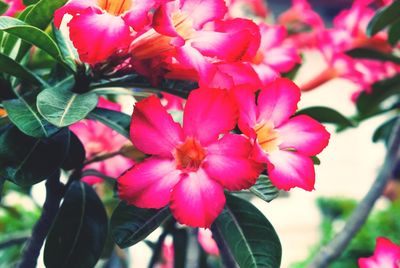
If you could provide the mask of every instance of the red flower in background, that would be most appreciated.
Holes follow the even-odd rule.
[[[361,258],[358,260],[359,268],[400,268],[400,246],[392,242],[388,239],[383,237],[378,237],[376,241],[376,247],[373,256],[366,258]]]

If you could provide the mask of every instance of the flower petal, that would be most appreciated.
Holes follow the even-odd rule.
[[[193,25],[196,30],[199,30],[205,23],[213,20],[222,19],[227,12],[227,8],[224,0],[181,0],[180,2],[181,6],[181,10],[187,14],[193,21]]]
[[[129,25],[137,32],[141,30],[150,23],[149,15],[149,11],[156,6],[156,1],[154,0],[149,0],[143,1],[139,0],[134,0],[133,3],[133,8],[124,14],[123,18],[127,23]]]
[[[204,170],[200,169],[196,172],[192,172],[182,175],[183,176],[173,189],[171,196],[170,208],[172,213],[178,222],[194,227],[210,227],[213,222],[221,212],[225,204],[225,198],[223,188],[222,186],[208,177]]]
[[[254,129],[257,123],[258,114],[258,110],[256,106],[256,98],[254,90],[244,87],[236,88],[233,90],[235,97],[239,107],[239,116],[238,125],[241,131],[248,137],[255,138],[255,134]]]
[[[326,130],[322,124],[308,116],[304,115],[300,115],[290,119],[285,123],[278,128],[278,133],[281,143],[279,146],[281,149],[290,148],[294,149],[299,152],[306,155],[311,156],[315,155],[321,152],[327,145],[329,141],[330,135]]]
[[[155,96],[151,96],[135,104],[134,112],[133,112],[130,130],[131,139],[133,143],[138,149],[147,154],[167,156],[171,156],[171,153],[177,144],[184,139],[181,126],[178,123],[174,122],[171,116],[161,104],[159,99]]]
[[[302,155],[298,153],[286,151],[278,150],[268,154],[268,158],[269,162],[267,165],[268,174],[272,183],[279,188],[287,191],[294,187],[299,187],[305,190],[310,191],[314,189],[315,177],[315,173],[313,163],[311,159],[307,156]]]
[[[385,267],[390,268],[398,268],[400,261],[400,246],[392,242],[388,239],[383,237],[378,237],[376,241],[376,245],[374,255],[370,257],[366,258],[361,258],[358,260],[359,268],[381,268]]]
[[[86,11],[77,16],[73,17],[68,24],[70,31],[70,38],[78,52],[81,60],[87,63],[94,64],[106,60],[119,49],[125,49],[129,45],[130,37],[130,31],[129,26],[125,24],[121,17],[114,16],[107,13],[99,14],[95,13],[93,9],[86,9]]]
[[[79,14],[86,11],[85,10],[89,8],[93,9],[97,9],[96,13],[100,14],[101,10],[97,7],[95,0],[73,0],[68,3],[55,11],[54,16],[54,23],[57,28],[59,28],[61,24],[63,18],[65,14],[69,14],[73,16],[77,15],[79,12]]]
[[[212,89],[198,89],[191,92],[189,96],[184,111],[183,126],[186,136],[192,136],[198,139],[202,144],[204,146],[216,140],[220,134],[226,133],[233,129],[236,124],[237,114],[237,109],[235,101],[231,95],[226,90]]]
[[[259,121],[263,120],[264,122],[272,121],[274,127],[278,127],[287,120],[288,120],[290,116],[294,114],[297,108],[297,104],[300,99],[300,89],[290,80],[286,78],[278,78],[273,82],[267,85],[265,89],[261,90],[260,94],[258,98],[259,116]]]
[[[120,177],[118,179],[118,194],[120,198],[130,204],[143,208],[160,208],[165,206],[169,203],[171,191],[172,189],[180,179],[180,171],[176,169],[175,162],[171,159],[151,157],[134,166]]]
[[[236,191],[249,188],[254,184],[263,169],[263,165],[252,161],[249,156],[252,150],[252,146],[249,140],[243,136],[232,134],[226,134],[222,139],[212,144],[207,147],[207,156],[204,161],[203,167],[209,176],[218,182],[227,189],[232,191]]]

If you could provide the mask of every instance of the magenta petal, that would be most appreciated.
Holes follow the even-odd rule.
[[[74,16],[83,12],[87,9],[90,8],[94,10],[96,9],[96,13],[101,13],[101,10],[97,8],[95,0],[73,0],[68,3],[62,7],[56,10],[54,14],[54,23],[57,28],[59,28],[61,24],[63,18],[65,14],[69,14],[73,16]]]
[[[123,18],[127,23],[129,25],[137,32],[141,30],[150,23],[149,14],[150,9],[151,9],[156,6],[156,4],[155,0],[148,0],[144,1],[140,0],[134,0],[132,6],[133,4],[133,8],[126,13],[123,17]]]
[[[208,177],[204,170],[200,169],[196,172],[192,172],[182,175],[183,176],[179,182],[175,186],[172,190],[170,207],[173,215],[177,220],[179,222],[194,227],[209,227],[222,211],[225,204],[225,198],[223,188],[222,186]]]
[[[278,150],[268,154],[269,163],[267,163],[267,170],[271,181],[275,186],[279,188],[287,191],[294,187],[298,187],[308,191],[314,190],[315,177],[315,173],[313,163],[311,159],[307,156],[302,155],[298,153],[286,151]]]
[[[282,149],[288,148],[290,149],[294,149],[299,152],[306,155],[311,156],[315,155],[321,152],[327,145],[329,141],[330,135],[322,124],[308,116],[304,115],[300,115],[290,119],[278,128],[278,133],[281,143],[279,146]]]
[[[222,19],[227,12],[227,8],[224,0],[181,0],[180,2],[181,6],[181,10],[187,14],[193,21],[193,25],[196,30],[199,30],[205,23],[213,20]]]
[[[256,106],[256,98],[255,93],[252,89],[244,88],[234,88],[234,94],[239,107],[239,118],[238,125],[241,131],[248,137],[255,138],[255,134],[254,129],[257,123],[258,114],[258,110]]]
[[[207,156],[204,161],[203,167],[209,176],[220,183],[223,186],[229,190],[233,191],[237,191],[242,189],[246,189],[252,186],[256,181],[263,168],[263,165],[258,164],[250,159],[250,154],[252,150],[252,146],[249,140],[243,136],[232,134],[226,134],[222,139],[212,144],[207,147]]]
[[[400,246],[392,242],[388,239],[384,237],[378,237],[376,241],[376,245],[374,255],[370,257],[366,258],[361,258],[358,260],[359,268],[398,268],[400,261]]]
[[[99,14],[88,8],[86,12],[72,18],[68,24],[70,31],[70,37],[79,54],[81,60],[87,63],[94,64],[106,60],[119,49],[124,49],[129,45],[130,35],[130,31],[129,26],[125,24],[121,17],[114,16],[107,13]]]
[[[179,35],[176,30],[174,24],[170,15],[171,15],[173,11],[175,6],[175,2],[170,2],[172,3],[167,3],[160,6],[155,12],[153,17],[153,21],[152,25],[155,30],[160,34],[174,37]]]
[[[151,96],[137,103],[136,103],[132,117],[130,129],[131,140],[136,147],[143,152],[149,154],[166,156],[170,156],[176,145],[183,140],[183,134],[181,126],[178,123],[174,122],[171,116],[161,104],[159,99],[155,96]]]
[[[191,92],[187,101],[184,112],[183,125],[186,136],[192,136],[196,138],[204,145],[206,145],[217,140],[218,136],[221,134],[226,133],[233,129],[236,123],[237,115],[237,109],[236,104],[233,98],[226,90],[212,89],[198,89]]]
[[[143,208],[160,208],[166,206],[169,202],[172,189],[180,179],[180,171],[176,169],[175,160],[155,157],[151,157],[136,165],[118,178],[118,193],[120,198],[130,204]]]
[[[273,82],[267,85],[265,89],[261,90],[260,94],[258,98],[259,116],[259,121],[272,121],[276,128],[289,119],[290,116],[294,114],[297,108],[297,104],[300,99],[300,89],[290,80],[286,78],[278,78]]]

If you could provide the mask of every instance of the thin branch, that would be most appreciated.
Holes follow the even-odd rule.
[[[399,158],[400,148],[400,117],[399,117],[392,131],[387,153],[384,163],[376,179],[368,192],[353,212],[342,230],[336,235],[332,241],[320,249],[308,267],[311,268],[321,268],[326,267],[343,253],[345,249],[352,239],[363,225],[367,219],[377,199],[381,196],[386,185],[392,175],[396,163]]]
[[[57,172],[49,178],[46,183],[46,197],[41,216],[34,227],[32,233],[32,235],[27,242],[26,246],[22,254],[21,262],[18,265],[19,268],[35,268],[39,254],[45,239],[56,216],[59,209],[59,205],[62,198],[64,192],[64,188],[59,179],[59,172]]]
[[[98,155],[86,161],[85,160],[84,166],[85,166],[92,163],[97,162],[103,161],[108,159],[111,158],[115,157],[115,156],[123,154],[123,150],[119,150],[117,151]]]

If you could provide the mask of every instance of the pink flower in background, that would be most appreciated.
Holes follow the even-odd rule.
[[[8,9],[7,10],[3,15],[4,16],[13,16],[17,13],[21,11],[25,8],[25,6],[22,1],[23,0],[4,0],[2,1],[9,5]]]
[[[54,21],[56,26],[60,27],[64,15],[68,14],[72,15],[72,19],[68,22],[70,38],[78,52],[81,60],[88,63],[93,64],[107,60],[107,59],[118,51],[127,49],[132,38],[131,35],[143,29],[146,25],[150,24],[149,11],[156,6],[160,0],[148,0],[144,1],[136,0],[72,0],[64,6],[56,11]]]
[[[242,132],[253,140],[254,144],[252,156],[256,161],[267,164],[267,168],[268,174],[273,184],[277,187],[284,190],[288,190],[294,187],[299,187],[309,191],[314,189],[315,175],[313,163],[310,157],[319,153],[327,146],[330,135],[320,123],[310,117],[303,115],[291,117],[295,112],[297,108],[297,104],[300,99],[300,90],[290,79],[279,78],[266,86],[260,93],[256,102],[254,91],[242,89],[234,91],[240,106],[239,127]]]
[[[378,237],[376,241],[376,245],[374,255],[370,257],[366,258],[361,258],[358,260],[359,268],[400,268],[400,246],[392,242],[388,239],[383,237]]]
[[[264,20],[266,19],[269,14],[269,11],[266,4],[266,1],[262,0],[226,0],[226,1],[228,8],[228,14],[230,18],[244,17],[253,19],[258,18]]]
[[[86,151],[86,159],[89,160],[95,156],[118,151],[129,142],[125,137],[108,127],[98,121],[88,120],[83,120],[70,126],[70,130],[76,134],[83,144]],[[109,177],[116,178],[133,165],[134,162],[132,160],[120,155],[117,155],[106,160],[89,164],[85,166],[84,170],[91,169],[96,170]],[[100,97],[98,107],[119,111],[120,109],[119,104],[113,103],[103,98]],[[82,180],[91,185],[103,182],[103,179],[95,176],[85,176]]]
[[[184,108],[183,127],[173,121],[171,116],[161,104],[157,97],[151,96],[137,103],[132,116],[131,129],[131,138],[136,148],[151,156],[142,162],[136,165],[118,178],[118,191],[120,198],[130,204],[144,208],[160,208],[169,204],[172,214],[181,223],[196,227],[209,227],[222,210],[225,203],[224,188],[231,190],[238,190],[247,188],[253,185],[262,169],[260,165],[249,159],[252,147],[248,139],[243,136],[227,133],[235,127],[237,118],[237,108],[235,102],[227,91],[215,89],[199,89],[191,92]],[[225,135],[220,139],[221,133]]]
[[[219,250],[217,245],[215,241],[212,236],[212,233],[210,229],[199,228],[198,231],[198,241],[204,251],[211,255],[215,255],[218,256],[219,254]]]

